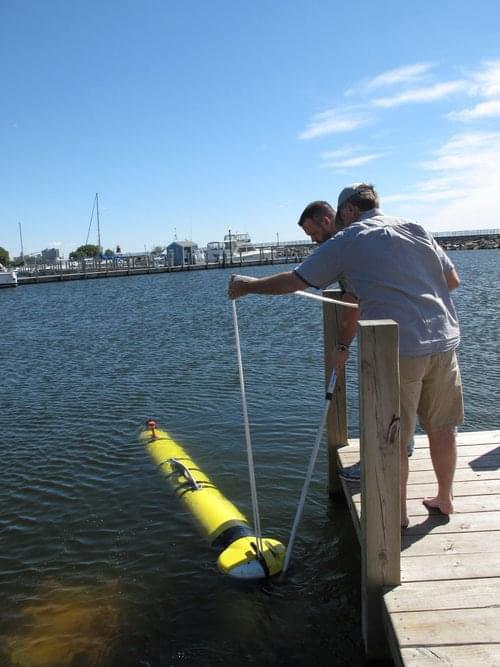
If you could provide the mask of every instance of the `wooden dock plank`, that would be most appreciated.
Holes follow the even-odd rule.
[[[500,616],[500,607],[481,607],[479,612],[477,608],[467,609],[439,610],[439,614],[434,610],[430,610],[414,612],[397,612],[390,615],[400,647],[446,645],[496,644],[499,640]]]
[[[455,482],[482,480],[500,480],[500,468],[495,470],[485,469],[478,469],[474,470],[469,467],[464,468],[458,468],[455,473]],[[410,470],[408,485],[435,482],[435,475],[433,469],[429,470]]]
[[[406,556],[401,562],[401,582],[418,581],[422,582],[431,581],[457,579],[470,579],[488,577],[500,577],[500,559],[497,553],[483,553],[479,558],[477,553],[471,554],[462,554],[452,553],[443,555],[435,554],[424,556]],[[500,625],[499,627],[499,639],[500,637]]]
[[[401,653],[404,665],[408,667],[432,667],[446,665],[451,665],[454,667],[474,667],[479,664],[485,667],[500,667],[500,644],[472,644],[474,645],[450,646],[414,647],[402,649]]]
[[[474,470],[469,467],[457,468],[455,475],[455,480],[454,489],[455,495],[463,495],[457,492],[458,487],[456,483],[465,482],[469,482],[487,480],[493,480],[500,481],[500,467],[494,470],[486,469],[478,469]],[[432,466],[429,462],[429,469],[425,470],[410,470],[408,486],[423,484],[429,484],[436,483],[436,478]]]
[[[409,526],[404,532],[405,536],[418,535],[423,535],[450,533],[495,531],[498,531],[500,524],[500,511],[493,512],[482,512],[455,514],[448,517],[442,516],[437,514],[428,516],[420,520],[414,517]]]
[[[453,487],[454,498],[462,497],[484,495],[500,494],[500,475],[498,479],[491,480],[483,479],[476,479],[468,481],[455,481]],[[437,488],[435,478],[433,482],[417,484],[417,483],[408,484],[407,498],[416,499],[434,495]]]
[[[487,454],[492,455],[500,453],[500,446],[492,448],[490,443],[484,444],[466,444],[458,445],[457,450],[459,456],[465,456],[470,457],[472,462],[476,458]],[[428,451],[426,447],[416,448],[412,456],[412,460],[420,458],[428,458]]]
[[[457,468],[467,468],[473,470],[480,470],[485,469],[497,471],[500,470],[500,452],[497,454],[484,455],[471,462],[470,457],[458,455],[457,460]],[[425,470],[433,470],[432,464],[430,458],[425,458],[413,459],[413,456],[410,460],[410,471],[416,470],[418,471]],[[339,449],[338,455],[340,464],[344,466],[349,466],[359,461],[359,454],[355,453],[346,453]]]
[[[465,496],[455,497],[453,502],[454,506],[454,516],[458,515],[462,513],[481,512],[486,512],[493,511],[500,507],[500,494],[491,494],[489,495]],[[410,498],[408,501],[408,513],[409,517],[415,517],[432,514],[436,514],[436,512],[430,511],[425,505],[424,507],[421,498]],[[353,500],[356,506],[361,502],[359,491],[353,495]]]
[[[447,609],[487,607],[492,605],[492,601],[500,599],[500,578],[479,578],[477,579],[432,581],[428,582],[413,582],[405,583],[388,591],[384,595],[384,600],[389,613],[412,611],[426,611]]]
[[[401,557],[405,558],[408,556],[426,556],[436,554],[467,554],[500,553],[500,531],[486,531],[481,533],[475,532],[468,533],[430,534],[423,539],[419,539],[414,536],[408,536],[404,530],[402,536],[402,548]]]
[[[473,432],[459,432],[457,435],[457,446],[460,447],[463,445],[500,444],[500,430],[496,430]],[[341,452],[359,452],[359,439],[350,437],[348,445],[341,448]],[[415,449],[428,449],[428,443],[427,436],[423,435],[417,435],[414,437],[415,443]]]

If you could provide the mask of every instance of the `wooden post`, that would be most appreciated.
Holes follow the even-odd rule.
[[[388,656],[382,612],[382,595],[384,586],[400,585],[400,556],[401,544],[400,521],[400,458],[399,383],[399,327],[393,320],[376,321],[359,321],[358,328],[360,403],[360,442],[362,469],[361,488],[362,611],[362,631],[366,654],[370,660]]]
[[[329,473],[329,495],[336,495],[342,493],[342,486],[337,474],[337,458],[336,449],[348,444],[347,427],[346,393],[345,370],[342,371],[337,379],[336,387],[327,417],[327,430]],[[332,369],[331,362],[331,355],[337,340],[340,327],[343,307],[335,304],[330,304],[323,303],[324,342],[325,376],[325,385],[328,385]],[[324,290],[322,296],[338,299],[342,296],[341,290]]]

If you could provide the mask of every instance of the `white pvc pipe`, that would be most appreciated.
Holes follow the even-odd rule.
[[[293,294],[324,302],[326,303],[335,304],[346,307],[351,308],[358,308],[358,305],[353,303],[341,301],[340,300],[332,299],[315,294],[304,291],[297,291],[292,293]]]
[[[316,438],[310,458],[309,464],[296,513],[286,553],[283,567],[282,574],[286,572],[288,568],[298,528],[302,515],[308,490],[312,477],[316,460],[319,450],[330,404],[337,377],[334,369],[331,375],[326,393],[325,403],[321,420],[317,433]]]

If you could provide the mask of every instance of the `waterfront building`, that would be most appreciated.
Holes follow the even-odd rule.
[[[168,261],[168,265],[173,266],[177,266],[192,265],[200,262],[200,252],[197,244],[188,240],[184,241],[175,241],[166,247]]]
[[[42,249],[41,256],[42,261],[49,262],[53,262],[58,260],[60,256],[60,253],[58,248],[47,248],[43,250]]]

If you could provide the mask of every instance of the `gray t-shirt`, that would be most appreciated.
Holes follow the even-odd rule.
[[[317,288],[325,288],[344,275],[360,302],[360,319],[393,319],[400,325],[400,355],[415,357],[448,351],[457,347],[460,339],[458,320],[444,274],[452,270],[453,264],[432,237],[421,225],[408,220],[386,216],[377,208],[362,214],[360,219],[323,244],[295,270],[297,275],[308,284]]]

